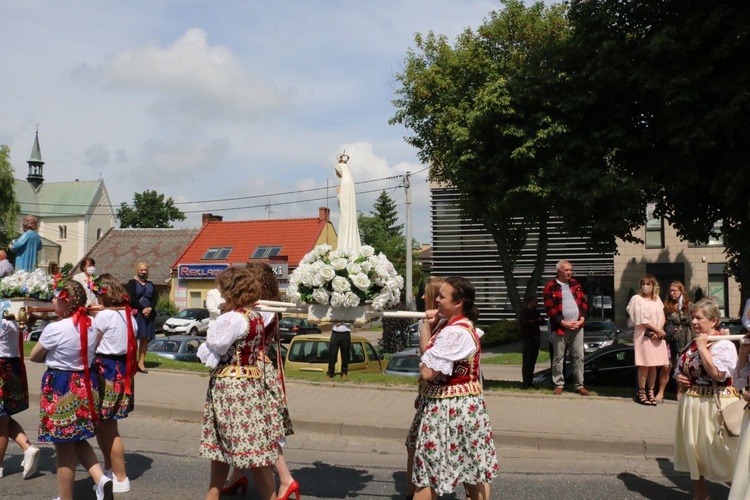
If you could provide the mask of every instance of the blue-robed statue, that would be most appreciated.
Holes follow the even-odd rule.
[[[15,270],[23,269],[27,271],[32,271],[36,268],[37,255],[42,246],[41,239],[37,232],[38,218],[32,215],[27,215],[22,218],[23,235],[9,245],[9,249],[13,251],[15,255]]]

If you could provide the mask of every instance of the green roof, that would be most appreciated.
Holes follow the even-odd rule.
[[[14,179],[16,198],[20,206],[20,212],[24,214],[31,214],[41,217],[70,216],[79,216],[87,214],[91,208],[103,180],[90,181],[44,182],[36,192],[30,183],[21,179]]]

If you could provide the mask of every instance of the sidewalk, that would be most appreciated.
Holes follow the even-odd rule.
[[[672,456],[677,405],[673,401],[652,408],[638,405],[629,399],[596,397],[585,398],[572,393],[565,393],[561,396],[487,392],[485,397],[498,447],[525,448],[543,451],[564,451],[594,453],[612,453],[623,456],[639,456],[648,458]],[[404,439],[414,415],[415,389],[359,385],[339,382],[327,383],[286,381],[290,414],[296,431],[376,438]],[[136,375],[136,398],[135,415],[191,422],[201,422],[208,377],[201,374],[150,369],[149,373]],[[33,410],[38,405],[39,385],[45,366],[26,362]],[[485,372],[485,378],[492,379],[492,374]],[[520,373],[520,366],[512,368]]]

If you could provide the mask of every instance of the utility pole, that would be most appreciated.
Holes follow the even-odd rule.
[[[411,200],[411,193],[410,180],[411,172],[407,171],[404,177],[404,185],[406,193],[406,260],[406,276],[405,283],[406,293],[405,298],[406,304],[406,308],[411,311],[415,310],[415,306],[413,292],[412,259],[413,255],[412,243]]]

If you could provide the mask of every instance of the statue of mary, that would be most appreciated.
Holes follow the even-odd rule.
[[[340,213],[339,217],[337,249],[343,249],[355,254],[360,253],[361,243],[357,219],[357,214],[354,183],[349,171],[347,163],[349,158],[345,153],[339,156],[339,161],[335,168],[337,176],[342,180],[338,192],[338,201]]]

